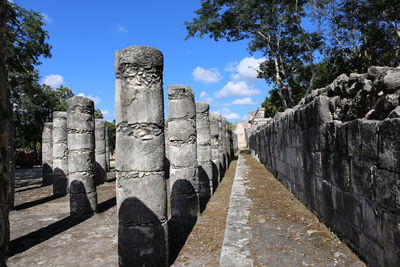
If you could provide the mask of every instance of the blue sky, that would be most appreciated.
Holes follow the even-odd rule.
[[[173,84],[184,84],[194,88],[196,101],[210,102],[211,111],[220,113],[232,122],[244,120],[247,113],[258,108],[268,92],[268,87],[265,81],[257,79],[255,69],[262,60],[261,55],[250,55],[246,49],[247,45],[246,41],[230,43],[223,40],[216,42],[207,38],[192,38],[185,41],[186,31],[183,21],[191,21],[200,5],[200,0],[174,0],[170,1],[158,0],[117,0],[113,1],[71,0],[67,1],[45,0],[13,0],[20,6],[38,11],[45,17],[46,27],[50,36],[49,43],[53,46],[51,59],[44,59],[39,68],[42,82],[54,86],[64,85],[72,89],[75,94],[82,94],[95,100],[96,107],[102,110],[106,119],[110,121],[114,120],[114,84],[115,80],[114,63],[114,52],[131,45],[141,45],[152,46],[160,50],[164,55],[164,89],[165,105],[167,109],[166,90],[167,86]]]

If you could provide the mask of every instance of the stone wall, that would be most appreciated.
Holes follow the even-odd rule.
[[[254,130],[249,137],[249,147],[264,165],[293,193],[311,210],[334,231],[371,266],[397,266],[400,261],[400,114],[399,100],[400,92],[400,69],[376,67],[371,67],[366,75],[340,76],[329,86],[314,91],[303,99],[296,107],[277,114],[271,122]]]

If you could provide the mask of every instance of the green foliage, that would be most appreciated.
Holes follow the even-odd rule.
[[[346,0],[315,0],[313,4],[314,8],[313,17],[318,23],[320,27],[325,27],[327,34],[327,44],[324,48],[324,71],[319,75],[326,79],[325,86],[340,74],[361,73],[365,73],[370,66],[390,66],[395,67],[400,64],[400,2],[391,0],[364,0],[360,1]]]
[[[198,15],[190,22],[185,22],[188,33],[187,38],[196,36],[201,37],[207,35],[217,41],[222,38],[232,42],[245,39],[249,40],[248,48],[250,52],[261,52],[267,59],[260,66],[259,78],[265,79],[267,83],[277,88],[279,97],[284,108],[293,106],[295,103],[294,90],[307,91],[313,89],[314,69],[314,52],[322,46],[322,40],[320,32],[306,32],[301,23],[306,14],[305,9],[307,1],[303,0],[298,1],[282,0],[267,1],[251,0],[202,0],[201,9],[194,12]]]
[[[280,105],[280,100],[279,96],[277,92],[277,89],[274,89],[269,91],[270,96],[266,97],[264,101],[261,105],[261,106],[265,108],[265,117],[272,117],[278,112],[282,112],[281,103]]]
[[[94,113],[95,120],[96,119],[103,119],[103,115],[100,109],[96,109]]]
[[[22,148],[36,150],[38,146],[38,143],[41,143],[43,125],[45,121],[52,121],[52,115],[54,111],[67,111],[66,100],[74,95],[68,87],[62,87],[55,89],[53,89],[45,85],[37,85],[29,90],[29,95],[20,95],[18,102],[14,103],[13,114],[13,119],[15,127],[15,140],[16,148]]]
[[[259,77],[264,79],[273,88],[272,93],[262,104],[267,110],[268,116],[272,116],[276,112],[295,105],[310,90],[323,87],[329,84],[340,74],[365,73],[369,67],[375,65],[396,67],[400,65],[400,1],[388,0],[302,0],[298,1],[278,0],[202,0],[200,9],[195,11],[196,17],[190,22],[185,22],[188,34],[186,38],[208,36],[216,41],[223,39],[232,42],[242,40],[249,40],[248,49],[250,53],[258,51],[262,53],[266,59],[260,66]],[[315,31],[308,31],[303,28],[305,19],[314,23]]]
[[[35,67],[41,63],[41,58],[51,58],[51,47],[47,42],[48,34],[44,27],[43,17],[37,12],[30,10],[29,11],[13,3],[8,3],[8,20],[6,30],[6,42],[5,47],[7,55],[6,64],[8,75],[8,82],[11,93],[10,97],[13,113],[13,119],[15,131],[15,144],[16,148],[38,149],[41,139],[41,135],[44,121],[51,120],[51,115],[54,109],[65,109],[65,96],[73,94],[68,88],[60,88],[53,91],[50,87],[39,85],[39,74]]]

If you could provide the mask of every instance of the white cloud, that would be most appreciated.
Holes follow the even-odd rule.
[[[110,114],[111,113],[107,110],[100,110],[103,116],[106,116]]]
[[[253,100],[249,97],[247,97],[243,98],[237,99],[232,102],[233,105],[255,105],[256,103],[252,101]]]
[[[86,97],[92,100],[96,106],[98,103],[100,103],[101,99],[97,97],[95,97],[91,95],[86,95],[83,93],[79,93],[76,95]]]
[[[50,23],[54,22],[52,21],[54,20],[50,18],[47,13],[41,13],[41,17],[42,16],[44,21]]]
[[[245,57],[238,63],[240,64],[231,63],[224,69],[228,71],[235,72],[231,76],[233,80],[240,81],[254,82],[257,81],[257,70],[259,69],[259,65],[266,60],[264,58]]]
[[[114,31],[122,33],[128,32],[127,28],[124,27],[124,26],[117,24],[116,29],[115,27]]]
[[[218,98],[240,97],[246,96],[250,96],[260,94],[260,91],[251,87],[251,85],[250,85],[244,81],[235,82],[231,81],[225,85],[222,89],[215,93],[215,97]]]
[[[229,120],[239,120],[240,118],[238,114],[233,112],[228,108],[224,107],[224,108],[221,109],[223,110],[218,110],[214,112],[218,114],[219,114]]]
[[[222,78],[221,74],[220,74],[216,68],[205,69],[201,67],[197,66],[193,71],[192,74],[194,81],[196,81],[206,83],[215,83],[221,80]]]
[[[200,98],[204,98],[205,97],[209,95],[204,91],[203,90],[200,94]]]
[[[241,118],[246,121],[248,120],[248,115],[245,115]]]
[[[203,102],[205,102],[209,104],[212,102],[213,102],[213,98],[212,97],[208,97],[208,94],[204,91],[203,90],[200,94],[200,100]]]
[[[53,74],[45,76],[42,82],[42,83],[47,85],[53,88],[56,88],[60,86],[64,81],[64,80],[63,76],[56,74]]]
[[[236,71],[238,63],[236,62],[231,62],[223,69],[228,72],[232,72]]]

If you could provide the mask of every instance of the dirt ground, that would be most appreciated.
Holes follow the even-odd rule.
[[[225,174],[225,177],[219,185],[216,191],[208,203],[206,208],[202,215],[199,214],[197,222],[172,266],[219,266],[220,253],[224,237],[226,219],[229,207],[229,200],[237,161],[233,160]]]
[[[324,224],[320,223],[316,216],[312,213],[296,198],[269,172],[258,162],[250,154],[244,155],[249,170],[248,174],[247,193],[253,203],[251,210],[251,214],[248,219],[252,229],[252,237],[251,248],[253,261],[255,266],[352,266],[365,266],[349,248],[342,242]]]
[[[8,266],[118,266],[117,241],[117,221],[115,201],[115,173],[109,173],[108,182],[98,187],[99,213],[89,218],[77,219],[69,216],[69,197],[55,198],[51,196],[52,186],[41,187],[37,185],[26,186],[17,189],[14,210],[10,212],[11,237]],[[247,219],[251,228],[252,236],[250,247],[254,266],[365,266],[350,249],[346,246],[272,176],[262,165],[249,155],[243,155],[248,169],[246,189],[246,193],[252,201],[251,212]],[[236,169],[237,161],[233,160],[224,177],[203,213],[199,214],[196,225],[187,233],[176,231],[175,235],[180,238],[181,244],[174,243],[175,237],[170,236],[171,245],[176,251],[170,255],[174,266],[219,266],[220,254],[223,241],[232,185]]]

